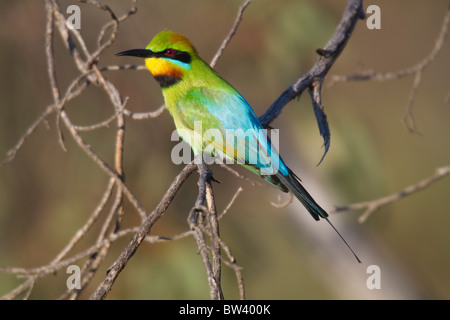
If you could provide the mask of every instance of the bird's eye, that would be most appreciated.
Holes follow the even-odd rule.
[[[172,48],[171,50],[170,48],[166,50],[165,53],[166,56],[173,56],[174,52]]]

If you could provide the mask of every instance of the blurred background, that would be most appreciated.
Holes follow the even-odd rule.
[[[331,219],[363,261],[359,265],[331,228],[324,222],[316,223],[297,201],[282,210],[269,204],[287,201],[288,196],[269,186],[253,186],[214,164],[211,169],[221,184],[214,184],[218,212],[222,212],[240,185],[244,189],[219,225],[222,239],[227,242],[243,272],[247,299],[450,299],[450,177],[445,178],[426,189],[378,210],[363,225],[356,222],[362,212],[337,213]],[[450,43],[448,36],[440,54],[424,72],[413,106],[418,134],[408,132],[401,120],[406,108],[414,77],[381,82],[375,81],[325,84],[323,98],[331,132],[331,147],[322,164],[316,167],[322,155],[322,144],[308,93],[288,104],[271,126],[280,129],[280,152],[288,165],[301,177],[305,186],[326,209],[377,198],[399,191],[433,174],[436,168],[450,164],[450,105],[445,100],[450,88]],[[97,205],[109,179],[66,133],[66,152],[59,146],[54,114],[27,141],[14,160],[0,168],[0,265],[29,268],[48,264],[83,224]],[[216,70],[246,98],[260,116],[286,88],[312,66],[317,57],[315,50],[325,45],[335,30],[347,1],[323,0],[255,0],[248,7],[237,33],[216,66]],[[45,1],[0,1],[0,161],[31,124],[52,102],[45,52]],[[432,50],[449,4],[447,0],[426,1],[422,0],[364,1],[364,8],[373,3],[381,7],[381,30],[369,30],[364,21],[360,20],[346,48],[328,75],[355,73],[359,70],[397,71],[418,63]],[[138,2],[138,12],[121,25],[116,42],[100,57],[99,66],[143,62],[137,59],[117,57],[113,54],[127,49],[144,48],[155,34],[166,28],[186,34],[206,61],[210,61],[231,27],[242,1],[166,0]],[[119,277],[108,299],[210,299],[205,271],[193,238],[159,244],[143,244]],[[124,162],[127,184],[149,212],[155,207],[181,168],[170,161],[170,152],[176,142],[169,140],[175,125],[167,111],[158,118],[138,121],[127,120]],[[128,100],[127,108],[136,112],[154,111],[163,101],[159,86],[147,71],[126,70],[104,72]],[[152,229],[152,234],[167,236],[188,230],[186,220],[197,194],[197,174],[193,174],[183,186],[164,216]],[[113,114],[112,104],[101,89],[91,85],[83,94],[65,106],[74,124],[87,125],[104,120]],[[61,9],[75,3],[81,7],[81,33],[93,51],[100,27],[110,19],[106,12],[72,1],[60,1]],[[62,91],[77,75],[76,68],[59,35],[55,35],[56,73]],[[112,165],[115,133],[112,127],[81,134],[102,158]],[[66,288],[66,273],[62,270],[37,282],[30,299],[56,299]],[[88,298],[102,280],[107,269],[128,242],[128,237],[114,243],[110,254],[81,298]],[[225,299],[239,298],[233,271],[223,267],[223,287]],[[381,290],[369,290],[366,285],[369,265],[379,265],[381,273]],[[23,281],[3,272],[0,276],[0,297]],[[94,242],[99,228],[94,228],[73,252],[79,252]],[[139,223],[134,210],[128,204],[123,226],[128,227]],[[129,1],[108,1],[118,16],[127,10]],[[232,166],[247,177],[253,178],[251,174]]]

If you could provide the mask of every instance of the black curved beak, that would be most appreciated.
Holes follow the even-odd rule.
[[[154,54],[151,50],[143,49],[131,49],[133,50],[129,50],[118,53],[116,53],[116,56],[133,56],[143,58],[149,58],[154,56]]]

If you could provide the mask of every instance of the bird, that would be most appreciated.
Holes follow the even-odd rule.
[[[323,219],[327,221],[354,255],[357,261],[362,262],[350,246],[328,218],[328,214],[313,198],[303,186],[299,177],[286,165],[268,136],[251,106],[241,94],[202,59],[194,46],[186,36],[166,29],[156,34],[145,49],[133,49],[117,53],[116,56],[131,56],[145,59],[145,65],[160,86],[167,109],[173,118],[177,130],[182,139],[190,145],[195,156],[209,151],[214,156],[224,159],[230,159],[256,174],[283,192],[290,192],[297,198],[316,221]],[[239,147],[236,146],[236,139],[243,139],[245,143]],[[227,136],[230,132],[235,134]]]

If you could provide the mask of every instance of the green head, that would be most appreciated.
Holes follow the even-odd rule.
[[[162,87],[167,87],[176,83],[182,79],[185,73],[191,68],[191,64],[194,59],[198,57],[197,52],[193,45],[184,35],[167,30],[164,30],[156,35],[145,49],[135,49],[122,52],[116,55],[125,56],[123,55],[145,58],[145,65]]]
[[[168,49],[171,49],[182,52],[185,52],[191,55],[197,55],[196,50],[192,44],[187,38],[187,37],[181,34],[173,32],[169,30],[164,30],[156,35],[145,49],[155,52],[163,52]]]

